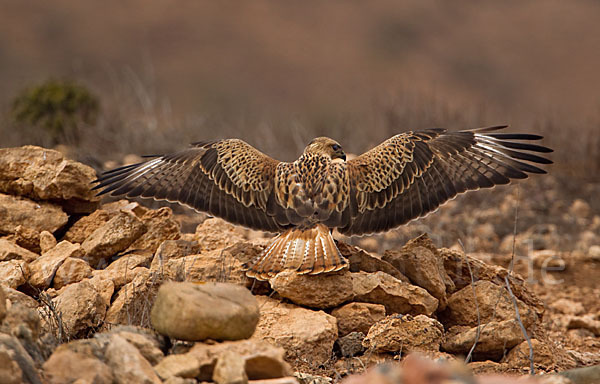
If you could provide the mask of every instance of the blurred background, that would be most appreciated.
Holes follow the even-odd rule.
[[[600,156],[600,2],[589,0],[548,0],[487,2],[402,0],[308,2],[296,1],[209,2],[205,1],[106,1],[101,3],[60,0],[55,1],[1,2],[0,23],[0,123],[1,146],[66,144],[72,156],[100,168],[108,160],[119,160],[126,154],[162,153],[186,147],[187,142],[237,136],[281,160],[294,160],[308,141],[318,134],[337,138],[348,152],[359,153],[394,134],[408,130],[438,126],[456,129],[508,123],[513,131],[537,132],[547,136],[543,144],[555,147],[553,173],[585,179],[599,179]]]

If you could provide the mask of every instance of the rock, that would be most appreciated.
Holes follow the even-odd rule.
[[[346,269],[336,272],[317,275],[311,275],[299,274],[294,271],[284,271],[269,279],[270,286],[281,296],[288,299],[297,304],[304,306],[315,308],[329,308],[337,306],[352,299],[354,295],[353,291],[352,274]]]
[[[361,332],[352,332],[338,339],[337,339],[335,344],[339,350],[342,357],[352,357],[361,354],[365,349],[362,344],[365,337],[365,334]]]
[[[331,313],[337,320],[338,332],[340,336],[344,336],[352,332],[361,332],[364,334],[368,333],[370,327],[375,323],[385,317],[385,306],[378,304],[353,302],[335,309]]]
[[[0,382],[6,384],[19,384],[23,383],[23,373],[17,362],[13,358],[14,353],[3,346],[0,346]]]
[[[75,243],[83,243],[86,238],[90,236],[93,232],[109,221],[110,217],[109,213],[105,210],[99,209],[87,216],[84,216],[72,225],[65,234],[63,239]]]
[[[334,343],[337,338],[336,318],[321,311],[315,311],[280,302],[263,296],[257,296],[260,308],[260,319],[252,339],[257,340],[264,340],[274,345],[282,347],[286,350],[286,359],[302,361],[317,365],[323,364],[331,358]]]
[[[516,320],[512,319],[511,320],[497,321],[489,322],[481,326],[480,336],[476,347],[473,356],[478,359],[483,359],[488,358],[493,360],[497,360],[502,357],[505,350],[508,350],[525,340],[520,327]],[[471,348],[476,338],[477,331],[477,327],[454,326],[450,328],[446,334],[446,338],[442,345],[442,349],[447,352],[454,354],[461,354],[466,355]]]
[[[349,245],[343,242],[338,242],[337,245],[340,252],[344,257],[348,259],[350,266],[349,268],[351,272],[357,272],[361,271],[374,273],[378,271],[384,272],[404,282],[409,282],[409,279],[405,276],[397,269],[392,265],[386,261],[380,259],[371,255],[365,251],[357,247]]]
[[[571,316],[568,320],[567,329],[585,329],[591,331],[596,337],[600,337],[600,320],[596,320],[593,315],[588,315],[586,316]]]
[[[449,298],[447,308],[442,314],[443,321],[446,326],[461,325],[476,326],[478,321],[477,307],[479,310],[480,324],[487,323],[491,321],[499,321],[513,319],[516,317],[515,308],[507,290],[504,286],[499,286],[490,281],[485,280],[481,280],[474,283],[477,304],[476,306],[472,286],[467,286],[456,292]],[[533,310],[520,300],[516,299],[523,324],[528,328],[536,322],[537,318]]]
[[[58,346],[47,361],[42,366],[45,377],[49,384],[76,383],[74,382],[105,384],[110,384],[114,383],[114,379],[111,368],[98,357],[103,355],[102,348],[98,345],[98,341],[93,339],[86,340],[76,340],[69,343]],[[77,362],[75,370],[73,364]]]
[[[579,302],[575,302],[569,299],[561,298],[549,304],[550,308],[567,315],[579,315],[585,312],[583,305]]]
[[[150,210],[145,214],[141,218],[147,230],[130,245],[128,249],[131,250],[143,250],[154,253],[163,241],[168,240],[177,240],[180,236],[178,223],[174,218],[171,208],[164,207],[157,210]]]
[[[38,233],[45,230],[53,233],[67,224],[68,219],[67,215],[59,206],[46,202],[35,202],[22,197],[0,194],[0,233],[13,234],[17,232],[17,227],[22,226]],[[39,237],[37,244],[39,247]]]
[[[15,243],[19,246],[28,250],[36,254],[40,254],[41,250],[39,246],[39,232],[36,230],[23,225],[19,225],[15,228],[15,232],[7,238],[9,240]]]
[[[206,339],[223,340],[235,340],[249,338],[254,332],[259,316],[258,303],[252,294],[246,289],[236,285],[225,283],[170,283],[162,284],[151,312],[152,324],[156,330],[163,334],[174,338],[193,341]]]
[[[7,354],[12,362],[9,363],[10,367],[0,364],[0,374],[22,374],[19,376],[10,376],[6,383],[16,378],[18,379],[17,383],[40,384],[42,383],[41,379],[36,369],[34,361],[32,359],[16,337],[0,333],[0,352],[1,350],[6,357]],[[15,369],[14,362],[18,365],[19,369]],[[4,378],[0,376],[0,380]]]
[[[589,217],[591,212],[592,212],[590,205],[586,202],[580,199],[575,199],[571,205],[568,210],[570,214],[578,218],[585,218]]]
[[[215,218],[211,218],[206,220],[196,228],[195,239],[199,245],[202,252],[225,248],[230,245],[239,242],[244,242],[246,230],[228,223],[221,219]]]
[[[242,357],[233,351],[224,351],[218,358],[213,373],[213,381],[217,384],[244,384],[248,383],[248,378],[244,368],[245,363]]]
[[[163,380],[167,380],[169,378],[174,376],[184,378],[196,378],[200,373],[200,361],[194,356],[190,354],[173,354],[167,356],[160,361],[154,368],[159,377]]]
[[[141,268],[130,283],[125,284],[118,292],[108,311],[107,312],[105,322],[109,324],[134,324],[142,326],[149,326],[150,313],[158,288],[162,281],[158,275],[149,271],[147,268]]]
[[[39,235],[40,247],[41,253],[45,253],[56,246],[57,245],[57,241],[55,237],[50,232],[46,231],[42,231]]]
[[[105,302],[100,294],[88,279],[75,284],[68,285],[63,292],[54,299],[57,310],[61,312],[63,325],[68,337],[74,338],[86,336],[89,331],[99,326],[104,319],[107,309]]]
[[[433,351],[438,351],[441,343],[444,329],[442,325],[436,320],[423,315],[419,315],[415,317],[408,315],[392,315],[385,318],[372,326],[362,344],[367,348],[377,352],[400,352],[404,354],[418,351],[422,352]]]
[[[138,273],[144,273],[149,265],[152,258],[152,254],[129,254],[120,257],[102,270],[97,270],[93,271],[93,275],[102,278],[100,279],[110,280],[114,283],[115,289],[119,289],[124,285],[132,281]]]
[[[94,231],[91,235],[87,237],[81,245],[86,254],[85,258],[89,263],[93,267],[101,266],[110,257],[126,249],[147,230],[145,226],[134,214],[127,212],[120,212],[107,222]]]
[[[567,352],[557,353],[557,348],[548,344],[542,342],[536,339],[531,339],[532,346],[534,351],[533,355],[534,365],[537,369],[541,369],[545,371],[556,370],[562,370],[576,367],[576,362],[565,353]],[[508,367],[519,370],[530,367],[529,348],[527,341],[523,341],[512,349],[501,361],[509,366]],[[560,360],[558,355],[560,355]]]
[[[31,263],[29,265],[31,273],[29,279],[29,284],[36,288],[43,290],[49,287],[58,269],[67,258],[78,258],[83,256],[83,252],[79,244],[73,244],[67,241],[62,241],[53,248]]]
[[[586,256],[587,256],[587,259],[592,260],[590,261],[596,262],[600,261],[600,245],[594,245],[590,246]]]
[[[104,303],[107,308],[110,306],[111,302],[112,296],[115,291],[114,283],[110,280],[104,280],[100,278],[96,277],[91,277],[93,278],[88,279],[89,283],[93,285],[95,290],[96,290],[102,299]]]
[[[116,334],[120,336],[137,348],[144,358],[153,366],[163,360],[164,355],[161,349],[166,347],[164,339],[159,340],[159,336],[149,329],[133,326],[124,326],[121,325],[113,327],[110,331],[111,334]]]
[[[90,189],[90,184],[96,177],[95,171],[91,167],[65,158],[60,152],[34,146],[25,146],[17,148],[8,148],[0,149],[0,192],[25,196],[37,200],[50,200],[61,204],[68,213],[89,213],[95,209],[99,200]]]
[[[487,264],[480,260],[453,250],[442,248],[439,251],[444,261],[444,267],[446,271],[455,285],[457,290],[459,290],[471,284],[471,276],[469,270],[469,265],[473,274],[474,281],[481,280],[487,280],[492,282],[501,287],[505,287],[505,277],[508,277],[509,283],[512,291],[516,298],[522,301],[528,306],[533,309],[538,318],[541,318],[545,310],[543,302],[537,296],[531,292],[523,278],[514,272],[509,277],[509,271],[503,267]]]
[[[5,318],[0,327],[0,332],[2,332],[13,335],[24,341],[36,341],[40,335],[41,327],[40,317],[37,310],[20,303],[12,303],[7,309]]]
[[[1,325],[3,321],[7,314],[7,305],[6,307],[7,297],[4,287],[0,284],[0,323]]]
[[[213,344],[196,343],[187,354],[200,363],[200,373],[198,376],[198,380],[208,381],[212,379],[215,365],[218,357],[223,353],[227,351],[233,351],[245,361],[245,372],[250,380],[264,380],[282,377],[290,375],[292,371],[288,363],[284,361],[284,356],[285,352],[283,348],[274,346],[265,341],[249,339],[250,340],[229,341]],[[166,359],[173,355],[169,355]]]
[[[308,373],[299,372],[295,372],[294,377],[299,380],[295,383],[304,384],[329,384],[333,382],[332,378],[321,376],[308,374]]]
[[[106,349],[105,356],[108,364],[112,369],[116,383],[120,383],[124,384],[129,383],[162,383],[150,364],[133,345],[128,342],[121,336],[115,334],[110,336],[110,341]]]
[[[174,280],[227,282],[247,286],[252,285],[252,280],[246,276],[244,264],[244,259],[261,252],[263,248],[247,243],[238,243],[226,248],[207,251],[203,251],[203,253],[198,255],[192,255],[176,259],[169,260],[165,266],[164,271],[167,276]]]
[[[153,271],[163,271],[165,266],[169,260],[182,259],[180,258],[199,253],[200,248],[197,243],[184,240],[165,240],[160,245],[155,252],[151,262],[150,269]]]
[[[15,289],[26,282],[29,276],[30,272],[28,265],[24,260],[10,260],[8,261],[0,262],[0,280],[9,287]]]
[[[69,284],[76,283],[92,276],[92,269],[86,261],[82,259],[71,257],[67,257],[64,261],[57,269],[52,284],[55,289],[59,289]]]
[[[38,255],[26,249],[21,247],[14,243],[5,239],[0,238],[0,262],[4,261],[15,260],[22,260],[28,263],[36,259]]]
[[[126,211],[130,212],[134,214],[140,218],[146,214],[150,209],[145,207],[141,205],[137,202],[131,202],[125,199],[120,200],[111,202],[102,205],[101,209],[106,211],[112,215],[122,211]]]
[[[431,240],[424,234],[408,242],[399,250],[389,250],[384,253],[383,260],[388,262],[410,279],[412,283],[427,290],[433,297],[437,298],[440,304],[438,309],[444,309],[446,304],[446,291],[452,292],[455,288],[454,284],[444,269],[443,261],[437,249]]]
[[[26,307],[33,309],[38,309],[38,302],[31,297],[21,292],[4,285],[3,288],[5,294],[10,304],[7,308],[11,305],[20,304]]]
[[[371,274],[363,272],[352,273],[354,298],[355,301],[379,304],[383,304],[386,308],[388,314],[396,313],[409,314],[423,314],[430,315],[438,308],[438,300],[433,297],[424,289],[401,281],[383,272],[378,272]]]

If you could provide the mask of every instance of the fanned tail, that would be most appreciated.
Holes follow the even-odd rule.
[[[267,280],[283,270],[295,270],[300,274],[309,274],[313,275],[340,270],[349,264],[341,255],[327,227],[321,223],[309,229],[290,229],[278,235],[270,245],[256,258],[249,263],[247,275],[258,280]]]

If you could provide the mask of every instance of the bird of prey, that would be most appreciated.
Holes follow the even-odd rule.
[[[439,128],[401,133],[392,137],[358,157],[347,161],[341,145],[331,138],[319,137],[310,142],[295,162],[282,162],[269,157],[242,140],[232,139],[194,143],[187,149],[171,154],[153,157],[145,162],[125,166],[106,172],[96,181],[100,194],[109,193],[116,196],[151,198],[176,202],[245,227],[279,233],[259,256],[248,264],[247,276],[265,280],[284,270],[292,270],[302,274],[318,274],[342,269],[348,264],[338,250],[331,234],[334,228],[344,235],[359,235],[389,230],[432,212],[445,202],[464,192],[508,183],[513,179],[525,179],[528,173],[541,174],[547,172],[531,163],[550,164],[551,160],[534,154],[552,152],[549,148],[529,143],[543,137],[537,135],[502,132],[506,125],[458,131],[450,131]]]

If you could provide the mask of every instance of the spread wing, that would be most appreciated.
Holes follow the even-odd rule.
[[[158,156],[146,162],[126,166],[106,172],[97,180],[94,189],[100,189],[100,194],[109,193],[116,196],[151,198],[181,203],[195,209],[253,229],[276,232],[288,227],[290,222],[286,220],[285,209],[275,202],[274,187],[277,167],[280,163],[241,140],[231,139],[211,142],[195,143],[188,149],[168,155]]]
[[[552,152],[551,149],[521,141],[537,140],[543,138],[538,135],[499,133],[506,125],[454,132],[449,132],[444,129],[435,129],[399,134],[358,157],[347,162],[350,184],[349,220],[339,227],[340,232],[349,235],[370,233],[388,230],[429,213],[448,200],[463,192],[509,183],[511,179],[527,179],[527,173],[547,173],[530,163],[551,164],[550,160],[533,154],[537,152]]]

